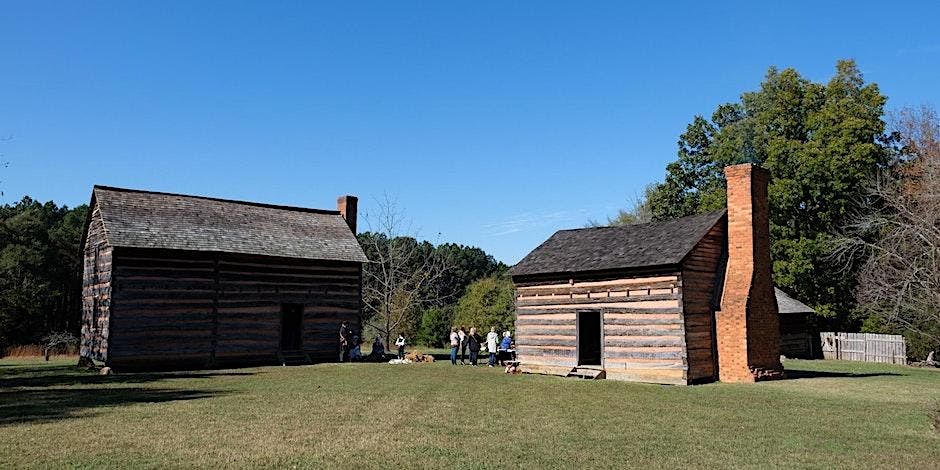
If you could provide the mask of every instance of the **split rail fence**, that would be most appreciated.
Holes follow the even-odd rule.
[[[837,359],[881,363],[906,364],[907,357],[905,339],[900,335],[875,334],[867,333],[822,332],[820,335],[824,359]]]

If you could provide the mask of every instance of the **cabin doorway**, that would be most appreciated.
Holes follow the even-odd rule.
[[[577,347],[578,365],[601,365],[601,340],[602,336],[601,331],[601,311],[582,311],[577,313]]]
[[[282,304],[281,317],[281,334],[280,349],[283,351],[300,350],[302,343],[302,328],[303,306],[299,304]]]

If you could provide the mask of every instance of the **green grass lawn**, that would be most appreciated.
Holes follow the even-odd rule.
[[[847,362],[787,361],[786,368],[795,379],[749,385],[664,386],[605,381],[584,381],[543,376],[507,376],[498,369],[454,367],[447,363],[404,365],[372,364],[329,364],[301,367],[273,367],[181,373],[98,375],[73,368],[72,361],[0,360],[0,468],[99,466],[124,467],[375,467],[478,468],[613,467],[850,467],[937,468],[940,463],[940,434],[933,427],[940,404],[940,371]]]

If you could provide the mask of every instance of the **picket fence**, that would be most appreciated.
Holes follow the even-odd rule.
[[[899,335],[860,333],[822,332],[820,335],[824,359],[833,359],[896,364],[906,364],[906,344],[903,336]]]

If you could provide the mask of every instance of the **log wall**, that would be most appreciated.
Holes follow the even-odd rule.
[[[89,226],[83,246],[81,342],[80,355],[100,361],[108,360],[110,323],[112,256],[113,250],[107,241],[98,204],[92,204]]]
[[[682,304],[682,279],[679,271],[662,274],[639,276],[612,276],[607,279],[574,279],[531,282],[516,280],[516,340],[518,357],[523,371],[564,375],[577,365],[577,311],[600,310],[602,325],[602,362],[608,379],[680,384],[688,383]]]
[[[714,381],[717,377],[717,359],[715,337],[714,311],[717,304],[716,283],[724,266],[724,260],[727,256],[725,247],[726,233],[726,221],[722,220],[703,237],[688,255],[682,265],[683,293],[682,299],[685,318],[685,327],[689,369],[689,380],[693,382]]]
[[[114,256],[114,289],[110,362],[116,365],[155,368],[187,366],[212,366],[224,364],[271,363],[276,362],[281,340],[281,312],[284,304],[303,305],[302,348],[315,360],[335,360],[338,356],[338,331],[341,320],[348,320],[354,328],[359,329],[361,309],[361,266],[357,264],[230,254],[118,248]]]
[[[817,359],[821,357],[819,343],[819,331],[813,325],[806,313],[781,313],[779,317],[780,333],[780,353],[788,358]]]

